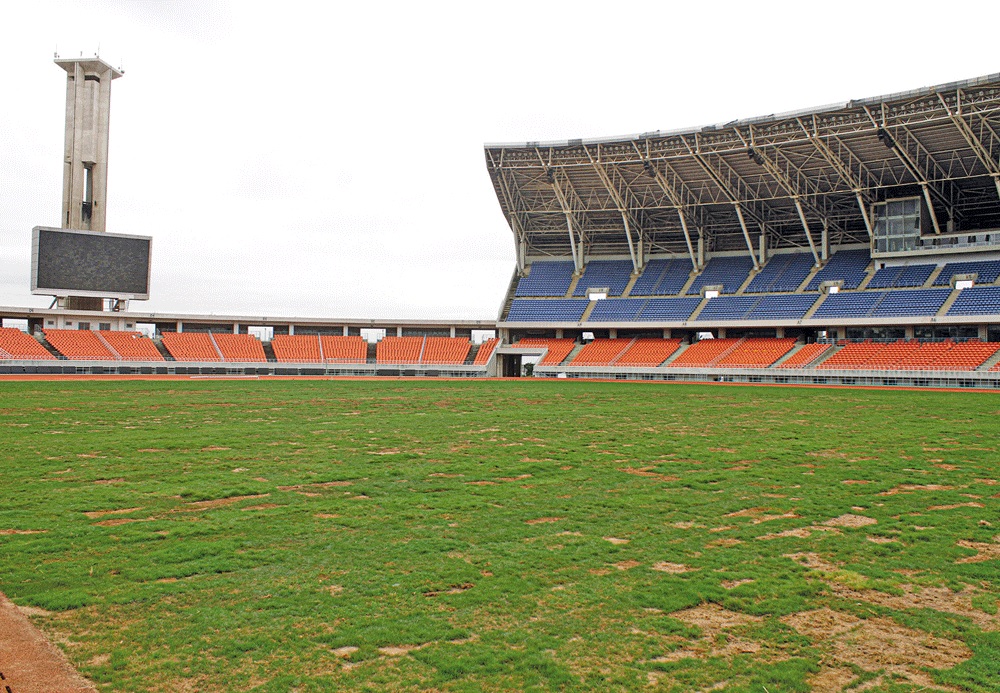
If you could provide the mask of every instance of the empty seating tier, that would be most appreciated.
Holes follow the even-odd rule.
[[[681,343],[679,339],[640,338],[635,340],[618,358],[614,365],[622,367],[656,367],[663,363],[679,349]]]
[[[878,270],[866,287],[870,289],[881,288],[911,288],[922,287],[936,268],[934,264],[915,265],[884,267]]]
[[[587,343],[583,348],[569,364],[575,366],[604,366],[609,365],[616,360],[631,343],[629,339],[608,339],[600,338]]]
[[[731,338],[727,339],[705,339],[692,344],[668,365],[668,367],[708,367],[737,346],[741,339]]]
[[[47,341],[60,353],[70,360],[116,360],[116,357],[94,331],[86,330],[45,329],[44,333]]]
[[[463,338],[439,337],[426,337],[421,363],[428,364],[460,364],[464,363],[472,346],[470,340]]]
[[[639,312],[636,321],[669,321],[682,322],[687,320],[701,302],[700,296],[690,298],[655,298],[649,299]]]
[[[979,367],[1000,350],[1000,343],[983,343],[978,340],[956,343],[949,340],[935,342],[901,341],[886,343],[860,342],[850,343],[817,367],[829,369],[886,370],[942,370],[971,371]]]
[[[473,362],[473,365],[486,365],[500,342],[499,338],[493,338],[486,340],[481,344]]]
[[[573,278],[574,266],[573,262],[559,261],[536,261],[529,266],[527,276],[520,278],[515,291],[515,296],[549,296],[554,297],[565,296],[568,291]]]
[[[514,347],[540,347],[547,348],[548,352],[537,365],[560,365],[575,347],[576,343],[574,339],[567,339],[525,338],[512,345]]]
[[[721,256],[710,259],[701,272],[688,289],[687,294],[692,295],[700,294],[704,286],[723,285],[722,293],[734,294],[746,280],[754,265],[751,256]]]
[[[870,251],[866,249],[852,249],[850,250],[842,250],[834,254],[823,268],[819,270],[809,282],[806,288],[808,290],[817,290],[824,281],[843,281],[843,289],[856,289],[864,279],[870,262]]]
[[[648,300],[640,298],[636,299],[626,298],[609,298],[595,302],[594,308],[589,316],[588,321],[593,322],[623,322],[636,320],[640,310],[646,306]]]
[[[272,339],[271,344],[276,360],[283,363],[318,363],[322,362],[319,337],[315,335],[275,335]]]
[[[693,265],[687,257],[677,259],[659,259],[651,260],[647,263],[641,276],[637,279],[630,292],[630,296],[670,296],[678,294],[688,279]]]
[[[222,361],[221,355],[208,333],[172,332],[162,333],[162,343],[173,358],[178,361],[196,361],[215,362]]]
[[[697,321],[741,320],[760,300],[759,296],[747,296],[721,296],[709,299],[697,317]]]
[[[776,254],[769,260],[761,271],[753,278],[744,293],[785,292],[794,292],[804,282],[814,265],[814,259],[811,253]]]
[[[417,336],[406,336],[402,337],[388,336],[378,342],[376,349],[376,361],[381,364],[416,364],[420,362],[421,353],[424,345],[424,338]]]
[[[361,364],[366,363],[368,344],[366,340],[359,335],[321,335],[320,340],[323,358],[326,363],[348,363]]]
[[[211,336],[226,362],[266,362],[266,357],[260,340],[254,336],[249,334],[213,333]]]
[[[776,367],[779,368],[805,368],[818,359],[823,354],[832,348],[832,344],[813,343],[805,345],[783,362]]]
[[[946,313],[949,315],[976,315],[1000,313],[1000,287],[983,287],[975,286],[961,291],[955,301]]]
[[[40,343],[32,336],[16,328],[8,328],[0,327],[0,358],[7,359],[30,360],[56,360],[54,356]]]
[[[977,274],[976,283],[978,285],[995,283],[1000,274],[1000,261],[968,261],[966,262],[955,262],[946,264],[934,282],[934,286],[949,286],[952,278],[955,274]]]
[[[131,361],[163,361],[164,359],[153,341],[141,333],[129,331],[100,331],[99,334],[104,341],[122,360]]]
[[[515,322],[579,322],[590,302],[586,299],[513,299],[506,321]]]
[[[633,268],[631,261],[625,260],[595,260],[588,263],[574,290],[574,296],[586,296],[589,288],[607,288],[609,296],[620,296],[629,282]]]
[[[728,353],[713,364],[717,367],[744,368],[768,368],[795,347],[796,338],[753,338],[745,340]]]

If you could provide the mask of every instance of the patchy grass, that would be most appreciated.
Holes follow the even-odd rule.
[[[552,382],[327,381],[195,382],[0,382],[0,439],[4,456],[0,533],[0,585],[102,690],[224,691],[632,689],[749,691],[868,690],[996,691],[1000,675],[1000,521],[1000,398],[987,394]]]

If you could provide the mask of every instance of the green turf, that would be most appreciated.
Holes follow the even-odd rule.
[[[32,617],[103,690],[448,690],[634,690],[657,684],[662,690],[803,691],[832,671],[869,691],[999,690],[998,565],[1000,398],[991,394],[564,382],[393,381],[0,383],[0,450],[3,454],[0,511],[0,588],[19,605],[42,609]],[[883,627],[960,655],[937,670],[892,654],[872,663],[843,649],[868,628]],[[836,638],[796,627],[796,619],[821,607],[855,626]],[[878,523],[818,530],[813,527],[846,514]],[[697,621],[698,612],[736,619],[717,628]],[[920,602],[920,595],[945,595],[937,603]],[[960,562],[983,552],[994,559]]]

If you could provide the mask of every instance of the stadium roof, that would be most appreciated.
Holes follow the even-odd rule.
[[[969,80],[783,114],[764,116],[697,128],[609,138],[485,145],[486,162],[501,206],[516,239],[519,267],[530,257],[573,257],[579,268],[590,255],[630,255],[638,268],[649,254],[692,253],[701,234],[707,251],[756,250],[762,232],[769,248],[818,246],[823,226],[828,228],[830,244],[869,243],[870,203],[902,196],[921,195],[928,201],[937,233],[1000,228],[1000,77],[999,73]]]

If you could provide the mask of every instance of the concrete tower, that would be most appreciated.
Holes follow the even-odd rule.
[[[104,232],[106,221],[107,173],[111,82],[124,74],[98,58],[56,58],[54,62],[68,72],[65,133],[64,178],[61,224],[63,228]]]

